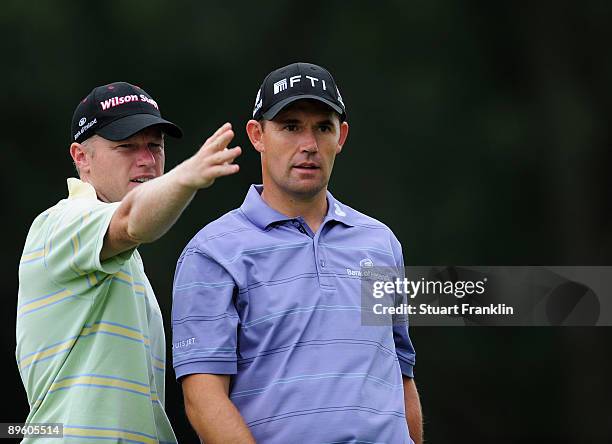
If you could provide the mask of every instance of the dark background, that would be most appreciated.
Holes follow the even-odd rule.
[[[140,248],[167,322],[170,314],[171,284],[177,255],[199,228],[241,203],[250,183],[260,182],[259,160],[244,131],[260,81],[271,69],[300,60],[325,65],[334,74],[348,108],[351,129],[345,149],[338,158],[329,189],[342,201],[387,223],[402,242],[407,265],[612,265],[612,243],[610,187],[612,95],[612,5],[609,1],[539,2],[505,2],[444,0],[377,2],[294,1],[274,2],[167,2],[161,1],[31,2],[3,1],[0,16],[1,191],[4,203],[5,303],[2,311],[5,399],[0,405],[0,421],[24,421],[28,407],[14,359],[17,265],[32,218],[66,195],[65,178],[74,174],[68,152],[70,119],[77,102],[95,86],[121,80],[140,85],[158,101],[165,117],[181,124],[187,137],[166,143],[167,170],[191,154],[223,121],[233,122],[237,144],[243,147],[240,175],[218,181],[213,188],[201,192],[169,234],[157,243]],[[426,436],[430,443],[551,442],[610,442],[612,435],[610,328],[419,328],[410,331],[417,350],[416,380],[422,396]],[[196,442],[184,417],[181,394],[170,368],[167,377],[167,410],[181,442]]]

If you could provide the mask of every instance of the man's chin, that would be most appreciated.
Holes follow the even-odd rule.
[[[325,190],[326,185],[319,182],[315,183],[301,183],[295,184],[291,187],[291,191],[293,195],[299,196],[302,198],[311,198],[316,196],[320,193]]]

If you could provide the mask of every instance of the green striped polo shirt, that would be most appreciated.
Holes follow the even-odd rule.
[[[176,439],[164,409],[165,343],[161,311],[145,273],[139,253],[134,249],[101,262],[100,257],[104,237],[113,214],[120,204],[99,202],[93,186],[72,177],[68,181],[69,196],[37,217],[29,230],[19,268],[16,359],[30,406],[27,423],[64,423],[64,441],[79,443],[95,442],[174,443]],[[56,438],[23,441],[58,443]]]

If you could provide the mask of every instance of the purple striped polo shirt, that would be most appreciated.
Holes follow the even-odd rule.
[[[173,363],[177,378],[196,373],[231,374],[230,397],[258,442],[266,444],[307,443],[411,443],[404,413],[402,374],[412,377],[415,354],[406,326],[362,326],[361,321],[361,286],[357,272],[365,261],[376,266],[404,267],[400,244],[389,228],[339,202],[327,192],[328,212],[318,231],[313,233],[302,217],[290,218],[269,207],[260,196],[262,186],[251,186],[243,205],[207,225],[188,244],[178,261],[174,283],[172,316],[173,338]]]

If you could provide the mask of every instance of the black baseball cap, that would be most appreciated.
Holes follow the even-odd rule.
[[[71,140],[79,143],[96,134],[106,139],[114,141],[123,140],[150,126],[159,125],[164,133],[177,138],[182,137],[182,131],[177,125],[162,118],[156,101],[140,87],[124,82],[117,82],[96,87],[78,104],[73,115],[71,129]]]
[[[330,73],[323,67],[313,64],[300,62],[291,64],[274,70],[265,77],[257,94],[253,111],[253,118],[257,120],[271,120],[284,108],[291,103],[303,99],[313,99],[323,102],[339,114],[341,121],[346,120],[346,109],[335,81]]]

